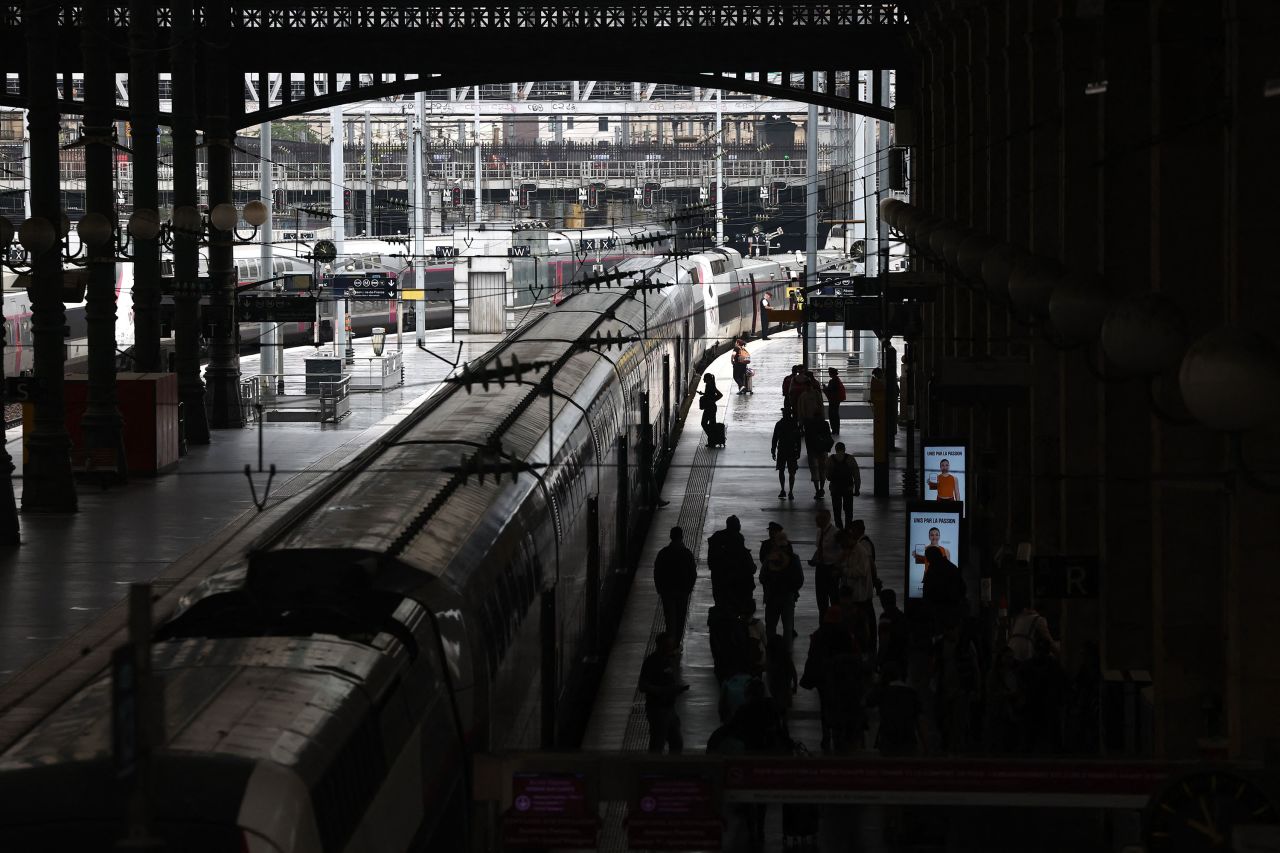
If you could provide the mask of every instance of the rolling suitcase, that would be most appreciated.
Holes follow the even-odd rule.
[[[713,446],[724,447],[726,442],[726,430],[724,422],[716,422],[706,426],[705,429],[708,439],[708,446]]]

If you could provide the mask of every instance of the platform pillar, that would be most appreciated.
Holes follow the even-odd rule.
[[[132,133],[128,143],[132,150],[134,210],[157,211],[159,206],[157,141],[159,110],[155,49],[155,0],[130,0],[129,31],[130,55],[129,104]],[[134,321],[133,367],[140,372],[162,372],[160,307],[161,299],[160,253],[158,240],[133,237],[134,279],[132,297]]]
[[[200,286],[198,278],[198,234],[178,232],[174,241],[175,358],[180,401],[182,405],[186,442],[201,445],[210,443],[209,423],[204,401],[205,389],[200,373]],[[173,8],[173,40],[171,61],[173,97],[172,130],[173,152],[173,208],[194,207],[198,204],[196,166],[195,91],[195,59],[196,43],[191,6],[177,3]]]
[[[56,236],[45,251],[33,254],[30,292],[32,304],[32,335],[35,346],[35,377],[39,388],[35,406],[35,424],[28,440],[22,499],[23,512],[74,512],[79,508],[70,459],[71,442],[65,424],[65,353],[61,250],[63,242],[59,154],[58,57],[58,6],[36,0],[27,0],[23,9],[27,46],[27,72],[24,82],[29,100],[28,131],[30,142],[30,181],[32,216],[49,222]]]
[[[82,422],[84,458],[76,464],[82,473],[101,483],[125,481],[128,473],[123,434],[123,420],[117,406],[116,383],[116,266],[110,240],[86,248],[89,255],[86,318],[88,330],[88,399]],[[81,28],[85,72],[86,110],[84,129],[85,191],[86,211],[101,215],[108,224],[116,221],[113,185],[114,163],[112,141],[111,113],[116,97],[108,37],[110,21],[106,0],[88,0],[84,7]]]
[[[241,428],[245,424],[240,400],[239,331],[235,308],[236,281],[232,230],[226,232],[216,227],[212,220],[208,223],[210,296],[209,307],[211,331],[207,372],[209,423],[211,428]],[[224,1],[206,4],[205,74],[207,114],[205,118],[205,136],[208,166],[208,198],[211,211],[221,204],[233,204],[232,161],[232,134],[229,121],[228,56],[231,46],[228,5]],[[237,77],[237,91],[243,88],[242,78]]]

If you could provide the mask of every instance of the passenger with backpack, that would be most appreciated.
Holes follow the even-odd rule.
[[[713,600],[716,605],[735,615],[741,615],[754,606],[754,595],[756,566],[741,532],[741,522],[735,514],[727,518],[725,528],[717,531],[708,539],[706,561],[711,576]]]
[[[771,457],[775,462],[780,488],[778,498],[794,499],[794,482],[800,457],[803,435],[799,425],[785,406],[782,410],[782,417],[775,424],[771,444]]]
[[[846,400],[846,389],[839,377],[838,369],[831,367],[827,369],[830,378],[824,389],[829,408],[828,409],[831,434],[840,435],[840,422],[839,405]]]
[[[803,571],[799,559],[781,526],[771,526],[771,539],[762,545],[759,577],[765,605],[765,622],[767,635],[775,634],[780,619],[782,624],[782,636],[789,647],[794,633],[794,620],[795,604],[804,581]]]
[[[815,499],[821,499],[825,494],[827,453],[833,448],[833,440],[827,422],[820,416],[802,420],[805,444],[808,456],[808,463],[812,481],[815,489]]]
[[[827,470],[826,474],[832,498],[832,512],[836,525],[842,529],[848,527],[852,522],[852,498],[860,494],[861,479],[859,466],[853,455],[846,453],[846,445],[842,442],[837,442],[834,446],[835,451],[827,460]]]
[[[823,731],[821,745],[824,754],[842,751],[860,741],[864,723],[861,711],[861,681],[863,670],[861,663],[861,650],[843,623],[840,607],[832,605],[825,611],[822,624],[810,636],[809,649],[799,687],[818,690]]]

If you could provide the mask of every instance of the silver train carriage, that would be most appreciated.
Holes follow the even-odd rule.
[[[516,357],[525,367],[519,379],[443,389],[352,463],[256,518],[252,544],[228,548],[224,562],[155,633],[151,661],[163,684],[164,741],[156,760],[153,805],[158,831],[172,850],[278,853],[465,849],[469,832],[469,757],[473,752],[570,745],[575,713],[585,713],[584,659],[608,644],[641,531],[636,521],[663,464],[664,441],[709,359],[735,337],[757,329],[756,306],[763,291],[781,303],[788,273],[772,260],[745,261],[734,251],[720,248],[678,261],[632,258],[619,270],[660,287],[642,292],[618,286],[579,291],[507,336],[496,349],[469,367],[473,379]],[[110,677],[103,672],[0,756],[0,835],[13,850],[104,850],[124,835],[127,806],[112,763]],[[583,343],[598,334],[632,339],[613,349]]]

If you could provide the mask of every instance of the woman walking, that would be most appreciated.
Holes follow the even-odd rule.
[[[753,371],[750,365],[751,357],[742,338],[735,340],[731,361],[734,379],[739,389],[738,394],[752,394],[751,381]]]
[[[714,375],[710,373],[706,373],[703,378],[705,383],[703,390],[699,392],[700,398],[699,405],[702,411],[701,425],[708,438],[708,447],[714,447],[717,443],[723,444],[723,429],[716,421],[717,402],[724,396],[717,388]]]

